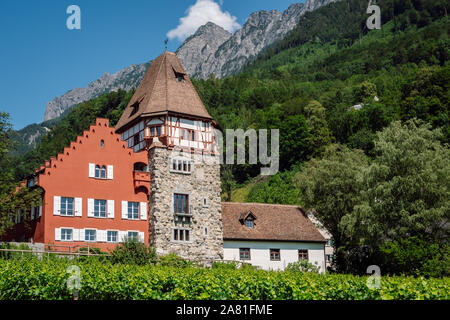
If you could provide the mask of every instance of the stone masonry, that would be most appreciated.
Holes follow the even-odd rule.
[[[193,260],[204,261],[223,260],[223,240],[221,198],[220,166],[217,157],[207,156],[200,159],[189,153],[180,154],[159,145],[152,145],[148,151],[149,159],[149,169],[151,178],[150,187],[149,216],[150,245],[156,248],[158,254],[165,254],[174,253],[181,257]],[[189,195],[189,202],[191,217],[184,219],[174,214],[173,197],[174,193],[185,194]],[[193,159],[192,174],[173,172],[171,168],[171,161],[174,156]],[[189,242],[173,241],[174,228],[188,229],[190,233]]]

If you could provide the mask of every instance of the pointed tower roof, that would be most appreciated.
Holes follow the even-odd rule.
[[[212,120],[196,91],[190,79],[180,61],[174,53],[166,51],[156,59],[152,63],[139,86],[134,94],[116,126],[116,132],[123,131],[128,125],[140,117],[144,117],[171,113]]]

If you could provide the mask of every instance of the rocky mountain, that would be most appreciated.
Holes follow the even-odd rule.
[[[282,13],[276,10],[268,11],[259,11],[251,14],[247,21],[241,29],[232,34],[215,24],[210,22],[200,27],[193,35],[186,39],[176,52],[191,77],[198,78],[207,78],[211,73],[220,78],[235,74],[264,49],[279,40],[295,27],[299,19],[305,12],[314,10],[336,0],[307,0],[304,4],[293,4]],[[107,73],[84,88],[76,88],[59,97],[55,98],[47,104],[44,117],[44,121],[57,118],[74,106],[82,102],[95,98],[102,94],[120,89],[129,90],[138,86],[148,67],[148,64],[132,65],[113,74]]]
[[[129,90],[137,87],[150,64],[148,64],[132,65],[113,74],[106,73],[86,87],[73,89],[60,97],[56,97],[51,101],[47,103],[44,119],[45,121],[59,117],[65,111],[80,103],[97,97],[104,93],[119,90],[117,89]]]
[[[266,11],[259,11],[251,14],[243,27],[231,35],[220,27],[211,22],[199,28],[197,32],[192,36],[185,40],[176,53],[186,68],[191,77],[206,79],[212,74],[219,78],[225,77],[236,73],[244,67],[249,61],[257,56],[261,51],[282,38],[297,25],[299,20],[306,12],[315,10],[320,7],[338,0],[308,0],[303,4],[301,3],[293,4],[286,10],[282,13],[276,10]]]
[[[13,149],[12,154],[19,155],[23,154],[30,150],[34,149],[38,144],[43,136],[51,130],[48,127],[42,124],[31,124],[20,130],[13,133],[12,137],[15,145],[14,151]]]

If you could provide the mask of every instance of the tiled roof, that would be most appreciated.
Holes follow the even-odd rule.
[[[223,240],[241,240],[292,241],[315,242],[327,242],[309,219],[303,209],[297,206],[267,204],[245,203],[222,203]],[[250,211],[256,218],[253,228],[248,228],[242,220],[242,213],[246,214]]]
[[[143,116],[150,116],[154,115],[165,114],[169,112],[212,120],[196,91],[190,79],[180,61],[174,53],[166,51],[152,62],[148,70],[116,126],[116,131],[120,133],[131,123]],[[178,78],[181,75],[183,78],[180,82]]]

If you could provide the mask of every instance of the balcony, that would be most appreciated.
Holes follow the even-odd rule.
[[[147,189],[147,194],[149,191],[150,178],[150,174],[149,172],[141,171],[133,171],[133,174],[134,188],[137,189],[141,187],[143,187]]]

